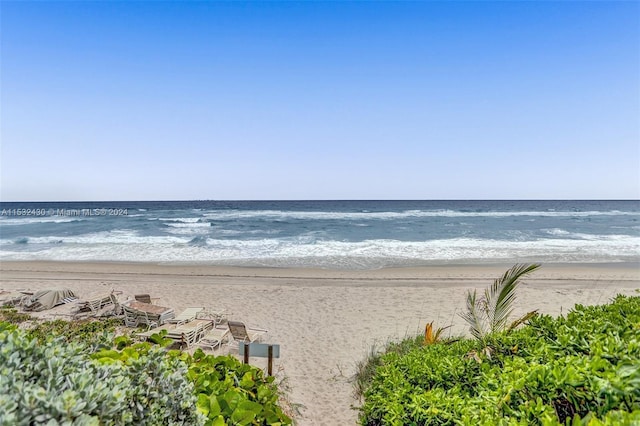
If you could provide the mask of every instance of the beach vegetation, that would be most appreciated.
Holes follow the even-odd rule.
[[[119,320],[69,322],[57,321],[34,321],[30,328],[22,329],[11,323],[0,321],[0,425],[61,424],[99,425],[106,424],[135,425],[292,425],[292,420],[280,408],[280,394],[273,377],[267,377],[260,368],[243,364],[234,357],[207,355],[200,349],[194,355],[165,348],[166,339],[161,333],[156,335],[156,343],[135,343],[128,335],[113,336]]]
[[[531,273],[540,267],[540,264],[517,264],[510,269],[501,277],[496,279],[493,284],[484,293],[483,297],[478,298],[476,290],[467,292],[466,306],[468,310],[460,315],[469,325],[469,331],[475,338],[482,340],[488,335],[507,329],[509,318],[513,311],[513,306],[516,299],[516,291],[521,278]],[[522,318],[512,323],[512,328],[526,319]],[[524,316],[530,318],[532,312]]]
[[[166,337],[168,333],[167,330],[161,330],[160,332],[152,334],[153,335],[149,336],[148,341],[153,344],[159,345],[162,347],[167,347],[172,346],[175,342],[173,339]]]
[[[440,327],[434,331],[433,325],[433,321],[425,325],[425,331],[423,344],[428,345],[436,343],[442,341],[442,333],[447,329],[452,326]]]
[[[109,319],[99,320],[89,319],[70,321],[59,319],[47,321],[33,321],[26,329],[29,336],[34,338],[41,342],[45,342],[53,336],[61,338],[67,342],[76,341],[98,346],[103,345],[110,345],[117,330],[122,324],[122,320],[117,318],[111,318]]]
[[[222,425],[226,424],[241,425],[270,425],[279,426],[292,424],[292,420],[284,413],[279,404],[279,394],[275,385],[275,377],[265,375],[261,369],[242,363],[234,357],[207,355],[199,348],[192,356],[186,353],[181,353],[180,358],[189,366],[187,375],[194,385],[197,398],[197,408],[208,418],[207,425]]]
[[[435,425],[640,425],[640,298],[619,295],[610,303],[599,306],[576,305],[566,316],[533,315],[518,329],[499,331],[483,335],[483,339],[467,338],[448,343],[437,343],[429,345],[411,345],[416,339],[407,339],[409,350],[402,353],[392,350],[379,355],[370,381],[363,385],[363,404],[360,410],[360,423],[367,426],[412,424]]]
[[[108,424],[135,425],[180,424],[204,424],[204,418],[196,408],[193,384],[187,379],[185,365],[170,358],[160,348],[151,348],[128,358],[128,362],[107,363],[89,356],[87,345],[78,341],[67,341],[61,336],[40,341],[23,330],[4,327],[0,332],[0,425],[65,424],[99,425]]]
[[[423,338],[419,336],[415,338],[410,338],[398,341],[389,341],[385,344],[381,346],[377,344],[373,344],[369,349],[367,356],[363,360],[356,362],[356,371],[352,378],[356,398],[361,398],[368,387],[369,387],[378,367],[383,365],[384,356],[390,354],[396,354],[400,356],[408,353],[412,350],[423,346]]]
[[[14,307],[5,306],[0,308],[0,321],[8,322],[14,324],[19,324],[30,320],[31,316],[29,314],[23,313],[18,312]]]

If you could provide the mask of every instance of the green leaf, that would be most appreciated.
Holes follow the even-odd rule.
[[[515,301],[515,291],[522,277],[532,272],[541,266],[538,264],[517,264],[506,272],[501,278],[496,279],[491,287],[485,290],[483,299],[478,299],[476,291],[468,292],[466,303],[467,311],[459,315],[469,324],[470,333],[476,338],[480,340],[485,338],[488,334],[505,330],[507,327],[507,322],[513,310],[513,305]]]
[[[253,388],[254,385],[255,387],[255,382],[251,373],[252,372],[249,372],[245,373],[241,381],[240,382],[240,387],[241,387],[245,389],[249,389]]]
[[[211,424],[211,426],[226,426],[226,423],[224,417],[221,415],[220,415],[216,417]]]
[[[200,393],[202,394],[198,394],[197,404],[197,408],[206,416],[209,417],[210,407],[209,397],[207,395]]]
[[[242,401],[234,411],[231,416],[231,420],[241,425],[246,425],[251,423],[258,415],[262,410],[262,405],[251,401]]]
[[[501,331],[506,328],[508,318],[513,310],[513,304],[515,301],[515,291],[522,277],[534,271],[540,267],[540,264],[520,264],[513,267],[509,270],[500,278],[495,280],[494,283],[489,290],[485,291],[485,295],[488,311],[489,328],[491,332]]]

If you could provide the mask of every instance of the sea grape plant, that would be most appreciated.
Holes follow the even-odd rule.
[[[394,351],[383,355],[365,391],[360,420],[363,425],[400,425],[409,424],[432,425],[633,425],[640,424],[640,297],[618,296],[612,303],[600,306],[577,306],[565,317],[553,318],[544,314],[533,317],[521,329],[488,335],[483,341],[469,339],[429,345],[415,344],[413,349],[400,353]],[[468,354],[474,352],[482,358],[480,363]],[[491,354],[485,354],[482,349],[492,347]]]
[[[119,366],[125,369],[130,384],[126,398],[128,409],[132,414],[133,424],[144,426],[165,425],[199,425],[204,424],[205,418],[197,409],[193,383],[186,378],[187,368],[186,364],[176,357],[168,356],[165,350],[146,343],[138,343],[120,350],[104,350],[94,353],[91,357],[104,365]]]
[[[240,426],[249,425],[270,425],[277,426],[292,425],[292,420],[283,411],[279,404],[279,394],[272,376],[266,376],[262,370],[253,366],[242,363],[232,356],[218,356],[206,355],[202,350],[198,349],[193,356],[184,353],[179,356],[189,365],[188,378],[194,382],[198,408],[208,419],[207,425],[236,425]]]
[[[292,421],[279,406],[280,397],[273,377],[268,377],[258,368],[243,364],[233,357],[206,355],[200,349],[192,356],[183,352],[165,350],[167,340],[164,333],[156,334],[153,343],[134,343],[129,336],[114,337],[108,333],[113,329],[113,323],[71,323],[65,328],[62,321],[39,322],[31,330],[20,330],[14,325],[0,321],[0,426],[16,426],[38,424],[99,425],[214,425],[291,425]]]

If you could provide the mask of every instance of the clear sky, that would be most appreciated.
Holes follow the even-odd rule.
[[[0,199],[4,201],[66,200],[305,199],[521,199],[640,198],[640,2],[259,2],[0,2],[1,35],[1,144]]]

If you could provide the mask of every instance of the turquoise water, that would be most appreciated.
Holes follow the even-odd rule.
[[[619,262],[640,260],[640,202],[636,201],[248,201],[244,202],[191,201],[183,202],[21,203],[0,203],[0,260],[122,261],[200,263],[219,265],[342,268],[351,269],[425,265],[437,263],[481,263],[527,261],[554,262]]]

